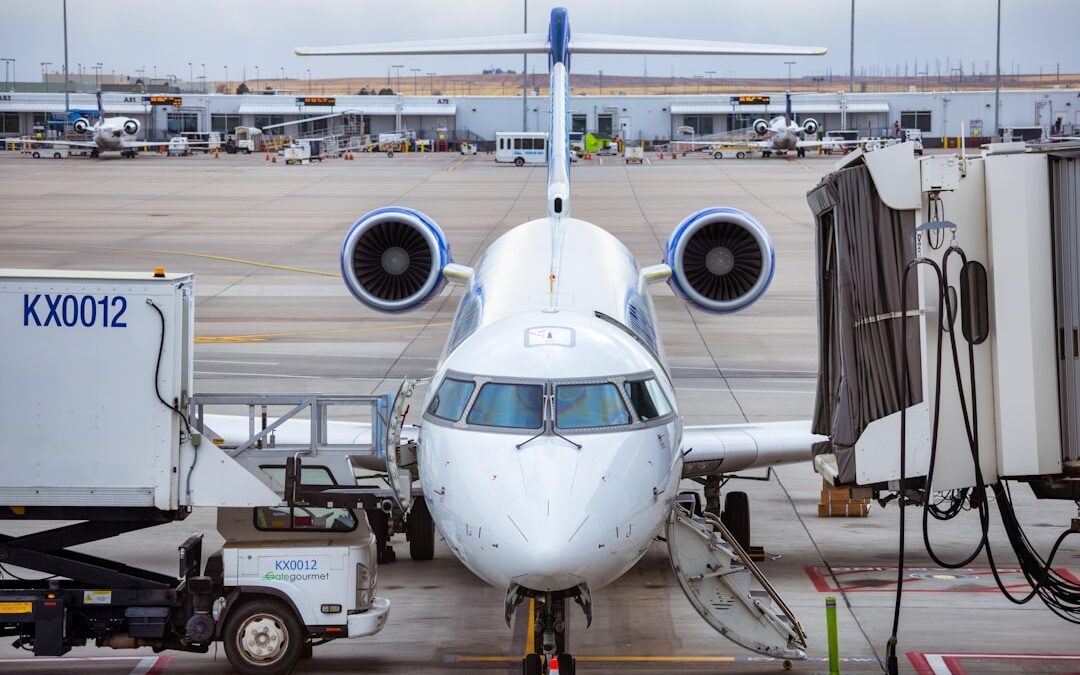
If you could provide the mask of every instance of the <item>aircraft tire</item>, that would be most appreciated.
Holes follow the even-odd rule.
[[[731,533],[735,539],[745,551],[749,551],[751,534],[749,501],[747,493],[740,491],[730,491],[725,494],[724,508],[721,516],[721,520]]]
[[[414,501],[409,513],[407,525],[411,559],[418,561],[428,561],[434,559],[435,530],[433,520],[425,500],[421,499]]]
[[[525,656],[522,661],[522,671],[523,675],[543,675],[543,665],[540,656],[534,652]]]
[[[570,653],[558,654],[559,675],[575,675],[576,665],[574,657]]]

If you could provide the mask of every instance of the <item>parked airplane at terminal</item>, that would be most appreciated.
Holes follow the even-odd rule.
[[[97,93],[97,119],[92,123],[86,117],[79,117],[72,122],[72,127],[75,132],[82,134],[89,132],[92,140],[88,141],[61,139],[42,140],[34,139],[6,139],[4,143],[15,143],[32,146],[43,145],[61,145],[91,148],[91,156],[98,157],[102,151],[119,151],[122,157],[133,158],[138,154],[138,149],[149,144],[145,141],[138,141],[136,137],[140,128],[138,120],[126,117],[105,117],[100,89]]]
[[[548,54],[551,95],[546,216],[517,226],[496,240],[473,268],[454,263],[446,236],[433,219],[411,208],[392,206],[371,211],[355,222],[344,238],[340,263],[347,288],[363,304],[386,313],[410,310],[436,296],[447,280],[465,289],[423,407],[417,460],[424,499],[412,507],[428,509],[452,553],[484,581],[504,590],[507,621],[525,598],[535,607],[535,641],[522,666],[527,675],[537,675],[556,655],[563,675],[575,672],[568,641],[566,601],[575,600],[591,622],[591,594],[622,576],[644,555],[665,526],[674,566],[690,601],[711,625],[749,649],[784,659],[805,657],[805,637],[791,613],[759,577],[772,599],[751,593],[748,569],[754,566],[736,545],[714,545],[712,533],[676,506],[679,480],[810,459],[810,422],[684,426],[647,286],[666,280],[682,299],[706,311],[724,314],[747,308],[763,296],[774,274],[775,252],[768,231],[753,216],[734,208],[716,207],[694,212],[673,229],[662,263],[641,268],[625,245],[600,227],[571,216],[568,76],[572,54],[824,54],[823,48],[582,34],[571,34],[567,10],[555,8],[547,33],[296,49],[299,55]],[[745,585],[700,566],[706,562],[744,573]],[[733,505],[730,517],[739,519],[741,506]]]

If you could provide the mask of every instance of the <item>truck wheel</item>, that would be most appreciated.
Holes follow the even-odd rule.
[[[53,158],[58,159],[62,158],[62,156],[60,152],[54,152],[53,154]]]
[[[723,154],[722,151],[717,151],[713,153],[713,158],[718,160],[723,158]]]
[[[293,611],[279,601],[259,599],[244,604],[230,612],[223,636],[226,655],[232,666],[243,675],[282,674],[291,672],[301,656],[305,642],[302,628]]]
[[[750,544],[750,513],[747,493],[739,491],[732,491],[725,494],[724,508],[722,513],[721,520],[731,533],[735,539],[745,551],[749,552]]]
[[[736,154],[736,158],[739,159],[743,159],[746,157],[746,153],[743,151],[738,151]]]
[[[32,153],[32,157],[36,159],[36,158],[40,158],[40,152],[36,151],[33,151]]]
[[[408,534],[411,559],[418,561],[425,561],[432,560],[434,556],[435,529],[432,517],[425,501],[419,500],[414,502],[408,516]]]
[[[515,166],[516,166],[520,167],[524,165],[525,161],[522,157],[516,157],[514,161]]]
[[[394,156],[394,152],[393,150],[389,150],[387,153],[387,157],[389,158],[393,158]]]

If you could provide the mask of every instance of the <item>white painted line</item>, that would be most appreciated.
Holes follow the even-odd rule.
[[[149,656],[142,658],[129,675],[145,675],[151,671],[158,662],[158,657],[154,656]]]
[[[157,657],[125,656],[70,656],[68,657],[28,657],[0,658],[0,664],[13,663],[55,663],[59,662],[70,663],[85,661],[128,661],[135,660],[141,662],[146,659],[153,659],[156,663]]]
[[[228,364],[251,365],[266,365],[275,366],[280,364],[277,362],[253,361],[231,360],[225,360],[203,359],[196,358],[194,362],[209,363]]]
[[[676,386],[676,391],[726,392],[730,392],[736,394],[750,393],[773,394],[807,395],[816,393],[810,390],[783,390],[761,389],[747,389],[720,387],[721,388],[693,388]]]
[[[943,656],[938,654],[923,654],[934,675],[953,675],[950,668],[945,664]]]
[[[332,375],[309,375],[256,373],[236,372],[204,371],[194,371],[194,375],[208,375],[227,376],[240,378],[249,377],[263,377],[293,379],[312,379],[357,380],[357,381],[382,379],[382,378],[340,377]]]

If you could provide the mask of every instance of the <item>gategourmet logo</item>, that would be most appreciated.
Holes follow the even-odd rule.
[[[263,580],[268,581],[302,582],[303,581],[324,581],[328,580],[330,576],[328,572],[297,573],[280,573],[272,571],[268,571],[262,577]]]

